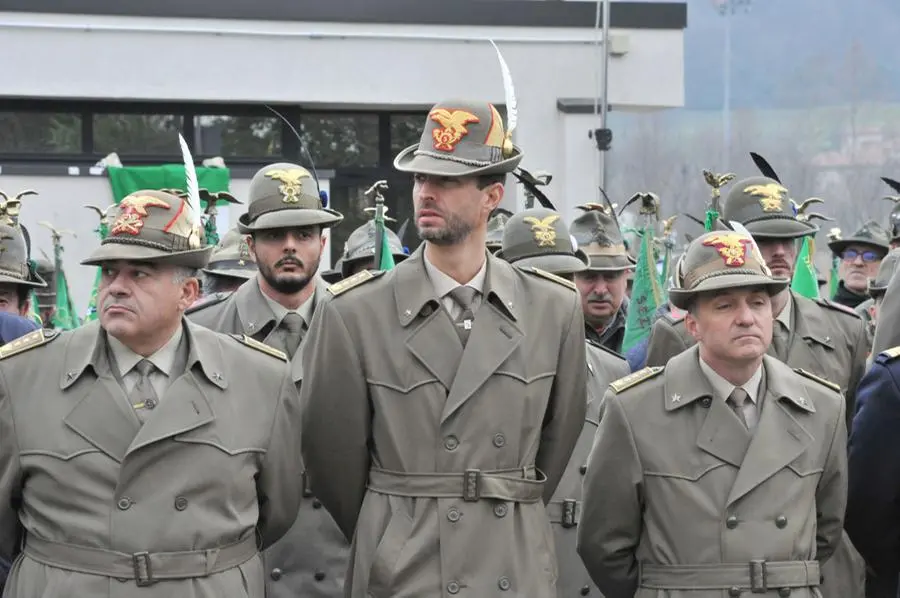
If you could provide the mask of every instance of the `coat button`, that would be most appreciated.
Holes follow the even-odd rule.
[[[584,596],[588,596],[590,593],[590,587],[586,585],[580,589],[580,595]]]
[[[281,579],[282,575],[282,570],[279,568],[275,568],[270,572],[270,576],[272,580],[277,581]]]
[[[307,488],[303,488],[303,497],[305,498],[309,498],[313,497],[313,493],[311,489]]]
[[[452,581],[447,584],[446,589],[448,593],[453,595],[457,594],[460,590],[460,585],[457,581]]]
[[[506,516],[508,509],[507,505],[503,503],[499,503],[494,506],[493,511],[496,517],[501,518]]]
[[[459,447],[459,441],[456,436],[450,435],[445,438],[444,443],[445,450],[452,451]]]
[[[585,475],[587,470],[587,466],[585,465],[581,465],[579,468],[579,472],[581,475]]]
[[[501,591],[506,591],[510,589],[511,585],[510,581],[506,576],[499,578],[498,582],[498,586]]]
[[[153,410],[157,405],[157,400],[153,398],[146,398],[144,402],[144,407],[149,410]]]
[[[460,520],[461,515],[460,511],[455,508],[451,508],[447,514],[447,519],[451,522],[455,523]]]
[[[179,511],[183,511],[188,507],[188,501],[184,496],[180,496],[175,498],[174,505],[175,509]]]
[[[315,509],[320,509],[322,508],[322,504],[320,500],[316,499],[315,498],[312,502],[312,507]]]
[[[326,573],[320,570],[316,570],[314,574],[314,580],[319,582],[323,581],[326,577]]]
[[[787,525],[788,522],[786,517],[784,516],[778,516],[775,521],[776,526],[780,529],[784,529]]]
[[[741,594],[741,590],[739,587],[735,586],[730,588],[728,592],[729,596],[734,597],[739,597]]]
[[[732,515],[733,516],[729,516],[726,520],[726,525],[728,529],[734,529],[739,526],[738,525],[738,519],[736,516]]]
[[[128,510],[132,506],[133,502],[130,498],[126,497],[122,497],[117,501],[117,505],[118,509],[123,511]]]
[[[778,595],[783,598],[788,598],[791,594],[791,588],[780,588],[778,591]]]
[[[700,403],[702,407],[707,408],[711,407],[711,399],[710,397],[706,397],[702,399]]]
[[[505,445],[505,436],[501,433],[496,433],[493,438],[493,443],[495,447],[500,448]]]

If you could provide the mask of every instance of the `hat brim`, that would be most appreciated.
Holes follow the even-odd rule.
[[[628,255],[596,255],[586,254],[589,260],[587,270],[600,272],[607,271],[621,271],[634,268],[637,262]]]
[[[765,288],[771,296],[785,290],[791,282],[787,279],[772,279],[762,275],[754,274],[723,274],[705,279],[692,289],[679,289],[673,288],[669,289],[669,301],[679,309],[687,309],[690,303],[698,294],[736,288],[759,287]]]
[[[876,243],[869,238],[863,238],[852,237],[829,242],[828,246],[832,253],[836,256],[840,255],[849,245],[864,245],[873,247],[881,250],[885,252],[885,256],[890,250],[889,245]]]
[[[319,275],[322,280],[329,284],[333,284],[342,280],[343,276],[341,270],[330,270],[319,273]]]
[[[798,238],[815,234],[820,229],[816,225],[791,218],[767,218],[743,224],[749,233],[755,238]]]
[[[530,267],[534,267],[556,275],[565,275],[585,271],[588,267],[588,259],[585,253],[578,249],[575,254],[557,253],[559,254],[544,254],[522,258],[510,263],[518,267],[526,268]],[[507,259],[502,256],[502,252],[498,252],[496,256],[502,259]]]
[[[47,282],[36,273],[32,273],[31,277],[27,279],[22,279],[0,273],[0,284],[11,284],[39,288],[47,287]]]
[[[339,271],[343,277],[350,277],[350,270],[356,265],[365,260],[374,260],[374,252],[373,254],[361,256],[350,259],[342,259],[342,260],[339,266]],[[407,254],[401,253],[392,253],[395,265],[400,263],[409,257]]]
[[[248,270],[204,268],[201,271],[209,275],[231,278],[246,280],[252,279],[258,271],[257,269]]]
[[[161,250],[139,245],[119,243],[104,243],[87,258],[81,261],[81,265],[96,266],[106,262],[120,260],[145,262],[159,264],[179,266],[195,269],[202,269],[207,265],[214,248],[210,246],[199,249],[177,252],[166,252]]]
[[[486,166],[474,166],[449,159],[441,159],[428,155],[416,155],[415,151],[419,148],[418,144],[406,148],[397,155],[393,164],[397,171],[438,176],[460,177],[510,173],[518,166],[524,155],[518,147],[514,146],[514,156]]]
[[[286,208],[279,210],[273,211],[262,214],[253,221],[249,222],[249,213],[242,214],[238,220],[238,229],[240,233],[245,234],[261,230],[311,226],[319,226],[323,228],[336,226],[344,219],[340,213],[327,208],[317,209]]]

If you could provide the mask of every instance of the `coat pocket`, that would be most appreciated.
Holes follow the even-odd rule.
[[[392,587],[398,561],[402,551],[412,531],[413,521],[404,511],[395,509],[374,552],[369,573],[369,594],[375,598],[388,597],[392,595]]]

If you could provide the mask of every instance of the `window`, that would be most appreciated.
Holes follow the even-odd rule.
[[[183,129],[183,118],[179,115],[151,114],[94,114],[93,119],[94,150],[98,154],[106,154],[113,152],[135,155],[180,155],[177,135]]]
[[[421,114],[395,114],[390,116],[391,151],[394,156],[407,147],[418,143],[421,137],[427,114],[423,113]]]
[[[266,157],[280,157],[282,153],[282,123],[276,118],[271,117],[237,116],[218,115],[220,116],[198,116],[194,118],[195,138],[194,150],[197,155],[247,158]]]
[[[303,113],[299,127],[303,140],[315,163],[316,168],[363,167],[374,167],[378,165],[378,114]]]
[[[82,152],[81,141],[82,121],[80,115],[63,113],[13,112],[0,112],[0,152],[9,154],[18,153],[36,154],[43,153],[78,153]]]

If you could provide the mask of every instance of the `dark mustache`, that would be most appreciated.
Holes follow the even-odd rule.
[[[134,307],[124,302],[111,298],[103,302],[102,306],[102,310],[105,311],[112,307],[119,307],[134,311]]]
[[[289,264],[295,265],[302,268],[303,266],[303,262],[295,257],[286,257],[276,262],[275,266],[277,267]]]
[[[592,292],[588,297],[588,302],[605,302],[612,303],[612,295],[608,293],[601,294],[597,294]]]

